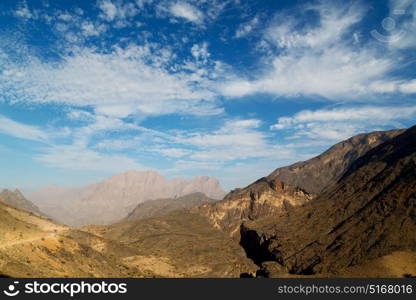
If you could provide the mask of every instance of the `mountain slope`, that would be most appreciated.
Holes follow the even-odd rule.
[[[163,215],[173,211],[180,210],[188,209],[193,207],[207,203],[215,203],[217,200],[212,199],[206,196],[202,193],[198,192],[175,198],[169,198],[152,200],[148,200],[138,205],[125,219],[127,221],[139,220]]]
[[[313,195],[306,192],[299,188],[287,185],[278,179],[273,179],[263,178],[243,189],[236,189],[232,191],[221,201],[211,204],[205,204],[192,210],[208,218],[215,227],[224,231],[233,236],[238,236],[241,223],[247,220],[253,220],[289,210],[293,207],[303,204],[313,199]]]
[[[300,274],[333,273],[400,250],[416,251],[416,126],[371,150],[354,162],[337,184],[333,185],[315,199],[291,211],[244,224],[241,229],[241,243],[249,254],[258,264],[270,260],[277,261],[292,273]]]
[[[381,131],[363,134],[358,135],[337,144],[333,146],[322,154],[307,161],[299,162],[289,166],[277,169],[268,176],[269,180],[278,178],[287,184],[299,187],[313,194],[319,194],[327,187],[335,183],[343,174],[355,160],[362,156],[371,149],[387,141],[404,132],[404,130],[393,130],[389,131]]]
[[[103,225],[118,221],[126,217],[138,204],[151,199],[168,198],[177,197],[196,192],[201,192],[214,199],[221,199],[225,194],[221,188],[218,181],[214,178],[199,176],[188,182],[182,179],[175,179],[169,180],[153,171],[140,172],[134,171],[129,171],[111,177],[99,183],[80,188],[66,188],[52,187],[33,193],[28,196],[43,211],[48,215],[60,222],[73,226],[83,226],[89,224],[96,224]]]
[[[2,200],[7,204],[14,207],[41,215],[41,213],[38,207],[24,197],[22,193],[17,189],[14,190],[16,191],[7,190],[9,189],[5,189],[0,192],[0,200]]]
[[[132,265],[139,265],[141,270],[145,270],[158,276],[169,277],[239,277],[243,273],[255,273],[256,267],[246,256],[243,249],[239,246],[238,242],[234,241],[221,231],[212,227],[204,217],[184,210],[172,212],[162,216],[135,221],[125,221],[104,227],[89,226],[84,229],[94,233],[98,233],[106,239],[118,241],[138,252],[137,257],[131,257],[126,261]]]
[[[124,257],[134,256],[136,252],[114,241],[110,242],[96,236],[75,230],[65,226],[57,224],[48,219],[23,210],[19,210],[0,201],[0,275],[12,277],[126,277],[131,276],[136,277],[153,276],[153,274],[143,273],[135,266],[131,267],[123,262]]]

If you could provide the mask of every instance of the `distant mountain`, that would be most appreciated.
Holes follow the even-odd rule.
[[[275,261],[291,273],[302,274],[312,274],[323,273],[342,274],[342,270],[387,255],[396,251],[416,251],[416,126],[415,126],[372,149],[353,162],[337,183],[329,187],[321,194],[314,199],[285,213],[277,214],[271,217],[245,222],[241,228],[241,242],[248,254],[256,263],[261,264],[266,261]]]
[[[175,179],[169,180],[154,171],[146,171],[144,172],[132,171],[127,172],[115,175],[98,183],[79,188],[71,188],[49,187],[30,194],[28,198],[41,208],[41,210],[56,220],[65,224],[73,226],[82,226],[90,224],[109,224],[120,220],[126,217],[138,204],[151,199],[170,198],[179,197],[196,192],[201,192],[213,199],[221,199],[225,194],[220,185],[217,179],[204,176],[195,177],[192,181],[188,181],[181,179]]]
[[[139,220],[153,217],[157,217],[168,213],[173,211],[180,210],[189,209],[196,206],[208,203],[214,203],[219,200],[212,199],[208,197],[204,194],[200,192],[190,194],[176,198],[169,198],[152,200],[148,200],[136,206],[136,208],[124,219],[127,221]]]
[[[5,189],[0,192],[0,200],[2,200],[7,204],[14,207],[41,215],[42,214],[37,206],[35,205],[24,197],[20,190],[16,189],[12,191],[8,189]]]
[[[268,176],[269,180],[278,178],[287,184],[299,187],[312,194],[317,194],[321,192],[327,187],[337,182],[353,162],[373,148],[391,139],[404,132],[404,130],[393,130],[389,131],[379,131],[370,133],[360,134],[335,145],[320,155],[304,162],[299,162],[289,166],[277,169]]]

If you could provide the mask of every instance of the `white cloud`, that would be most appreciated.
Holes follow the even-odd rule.
[[[380,27],[372,31],[373,37],[383,43],[388,43],[392,49],[407,49],[416,47],[416,38],[415,34],[416,28],[416,3],[411,0],[390,0],[390,15],[386,20],[391,24],[387,26],[382,23]]]
[[[113,4],[111,0],[102,0],[104,1],[100,1],[98,5],[101,10],[102,10],[102,14],[101,16],[108,21],[113,21],[117,15],[118,13],[118,11],[116,5]]]
[[[1,133],[19,138],[30,140],[39,141],[44,142],[48,140],[48,135],[43,131],[35,126],[31,126],[20,123],[0,115],[0,133]]]
[[[241,38],[246,36],[250,34],[255,28],[258,24],[259,23],[259,19],[257,16],[250,21],[246,23],[240,25],[236,31],[235,36],[237,38]]]
[[[192,22],[196,24],[202,24],[204,20],[204,16],[203,14],[199,9],[192,5],[186,2],[181,1],[171,4],[169,8],[169,12],[174,16],[178,18],[182,18],[190,22]]]
[[[153,48],[149,45],[141,46],[131,45],[123,49],[116,47],[114,51],[107,54],[97,53],[89,49],[85,49],[66,56],[60,64],[41,62],[35,58],[28,56],[23,64],[18,64],[7,62],[2,63],[5,70],[0,76],[0,90],[4,99],[20,102],[33,103],[61,103],[81,107],[94,107],[97,112],[118,117],[124,117],[134,114],[146,116],[176,113],[200,115],[210,115],[219,114],[224,111],[216,105],[215,100],[216,94],[210,91],[211,81],[204,75],[199,74],[197,69],[194,73],[186,72],[171,72],[164,67],[170,60],[170,52],[162,48]]]
[[[279,96],[294,97],[303,95],[312,96],[320,96],[331,100],[354,99],[381,93],[391,93],[401,91],[411,91],[411,89],[401,89],[401,85],[407,85],[407,81],[389,78],[389,74],[400,66],[399,57],[395,55],[387,55],[371,44],[359,45],[354,41],[354,26],[360,22],[365,14],[365,9],[356,5],[346,4],[342,6],[321,3],[307,8],[319,15],[319,22],[314,26],[307,26],[300,23],[299,19],[287,14],[279,15],[275,24],[266,29],[265,38],[271,46],[279,50],[264,59],[264,67],[254,80],[236,77],[220,85],[219,91],[229,97],[239,97],[256,93],[265,93]]]
[[[416,119],[416,106],[404,106],[400,107],[392,106],[364,106],[362,107],[323,109],[314,111],[306,110],[298,113],[291,117],[282,117],[278,119],[277,123],[270,127],[274,130],[288,130],[293,131],[292,138],[306,137],[313,139],[322,139],[326,140],[337,141],[348,138],[358,133],[371,131],[375,128],[382,129],[386,126],[391,127],[404,127],[400,121]]]
[[[26,2],[27,1],[24,1],[20,3],[18,9],[15,11],[15,15],[18,17],[25,19],[30,19],[35,17],[33,13],[30,11]]]
[[[96,171],[119,172],[131,169],[142,170],[150,169],[142,165],[132,158],[120,155],[104,154],[80,147],[79,145],[57,145],[50,148],[46,149],[45,153],[35,156],[35,159],[44,163],[48,167],[72,170]]]
[[[191,49],[191,52],[194,58],[203,62],[203,63],[207,63],[208,60],[210,56],[210,54],[208,50],[208,43],[204,42],[200,44],[194,44]]]

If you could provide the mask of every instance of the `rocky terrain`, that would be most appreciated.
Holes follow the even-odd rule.
[[[144,202],[139,204],[125,219],[127,221],[131,221],[144,219],[163,215],[173,211],[190,209],[190,208],[204,204],[217,202],[219,200],[212,199],[208,197],[202,193],[198,192],[176,198],[168,198],[162,199],[148,200]]]
[[[337,182],[353,162],[371,149],[381,144],[402,133],[405,130],[393,130],[389,131],[379,131],[370,133],[360,134],[336,144],[322,154],[304,162],[299,162],[289,166],[276,169],[267,177],[270,179],[279,179],[287,184],[299,187],[312,194],[319,194],[327,187]]]
[[[0,199],[9,205],[15,207],[19,209],[25,210],[40,215],[42,214],[37,206],[35,205],[24,197],[20,190],[16,189],[14,191],[6,189],[5,189],[0,192]]]
[[[267,261],[275,261],[287,271],[294,274],[337,274],[355,266],[372,264],[369,261],[390,255],[396,251],[416,251],[416,126],[372,149],[355,161],[351,165],[339,181],[313,200],[292,210],[254,221],[245,222],[241,228],[241,243],[251,258],[259,265]]]
[[[75,230],[65,226],[57,224],[48,219],[23,210],[19,210],[0,201],[0,275],[10,277],[125,277],[129,276],[138,277],[150,277],[154,274],[144,273],[135,267],[123,263],[123,258],[136,255],[135,251],[113,241],[109,242],[97,236]]]
[[[247,258],[244,251],[239,244],[223,232],[212,227],[204,217],[184,210],[180,210],[155,218],[145,219],[137,221],[126,221],[107,226],[88,226],[82,230],[97,234],[108,240],[118,241],[130,248],[134,249],[138,252],[137,256],[128,258],[128,263],[161,277],[240,277],[241,273],[255,274],[257,268],[251,260]]]
[[[70,223],[79,225],[93,223],[78,230],[59,224],[36,214],[0,202],[0,272],[1,276],[42,277],[120,277],[337,277],[411,277],[416,275],[416,126],[407,130],[381,132],[359,135],[336,145],[316,158],[280,169],[244,188],[233,190],[221,200],[222,191],[215,179],[200,176],[189,183],[179,179],[167,180],[154,172],[129,172],[117,175],[100,183],[79,189],[51,188],[36,195],[43,208]],[[109,220],[123,220],[109,225]],[[14,194],[8,190],[4,197]],[[313,184],[306,182],[309,175]],[[101,213],[104,221],[97,219]]]
[[[176,179],[168,180],[154,171],[139,172],[137,171],[130,171],[124,173],[118,174],[98,183],[79,188],[69,188],[51,187],[29,194],[28,198],[36,204],[45,214],[62,223],[72,226],[78,227],[90,224],[94,224],[103,225],[118,221],[124,218],[139,204],[147,200],[165,198],[171,198],[183,196],[195,192],[201,192],[213,199],[221,199],[226,194],[221,188],[217,179],[203,176],[197,177],[188,182],[182,179]]]
[[[236,189],[230,192],[223,200],[213,204],[205,204],[194,209],[193,212],[198,213],[208,218],[213,226],[224,231],[230,235],[238,238],[241,223],[247,220],[254,220],[268,216],[274,215],[277,213],[287,211],[296,206],[301,205],[313,199],[312,195],[299,188],[287,185],[278,179],[273,179],[263,178],[243,189]]]

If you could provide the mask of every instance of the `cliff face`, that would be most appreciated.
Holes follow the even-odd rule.
[[[65,188],[53,187],[38,191],[29,195],[29,199],[33,201],[47,214],[58,221],[73,226],[82,226],[90,224],[94,224],[103,225],[118,221],[124,218],[140,203],[152,199],[179,197],[190,193],[201,192],[215,199],[220,199],[226,194],[221,188],[217,179],[203,176],[197,177],[190,181],[186,181],[182,179],[176,179],[168,180],[156,172],[152,171],[141,172],[133,171],[118,174],[95,184],[79,188]]]
[[[237,236],[239,232],[240,224],[247,220],[254,220],[264,217],[273,215],[280,212],[287,211],[296,206],[301,205],[311,200],[314,196],[301,189],[287,185],[278,179],[271,179],[263,178],[243,189],[236,189],[229,193],[223,200],[213,204],[206,204],[192,210],[203,215],[217,228],[223,230],[232,236]]]
[[[336,183],[355,160],[362,156],[370,150],[379,145],[404,132],[404,130],[392,130],[390,131],[384,131],[361,134],[341,142],[333,146],[322,154],[307,161],[296,163],[287,167],[279,168],[272,172],[268,177],[270,179],[278,178],[289,185],[297,186],[313,194],[319,194],[326,188],[331,185]]]
[[[416,250],[416,126],[369,151],[350,166],[338,183],[329,188],[315,199],[286,213],[243,224],[241,228],[241,244],[245,247],[247,252],[258,264],[268,260],[276,261],[292,273],[301,274],[312,274],[338,271],[399,250]]]

